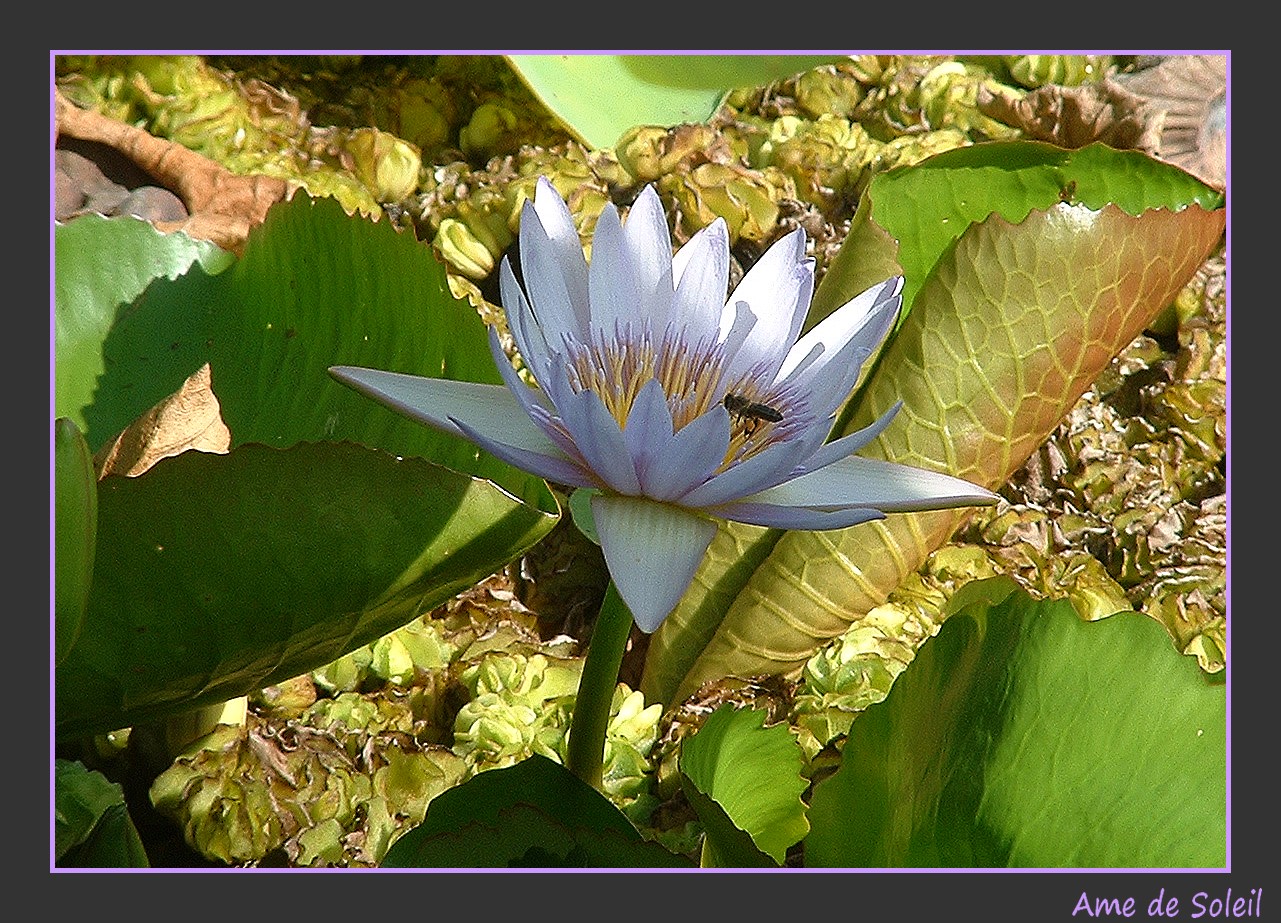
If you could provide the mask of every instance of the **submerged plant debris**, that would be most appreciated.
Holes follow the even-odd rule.
[[[1029,137],[1073,146],[1102,138],[1167,158],[1222,189],[1223,133],[1218,126],[1226,76],[1214,60],[1150,60],[1127,56],[858,56],[763,86],[737,88],[708,124],[635,127],[612,148],[593,151],[576,142],[498,56],[76,57],[57,59],[56,88],[70,104],[199,154],[230,176],[263,176],[389,222],[432,246],[447,267],[450,288],[501,329],[496,266],[514,245],[521,206],[542,174],[566,197],[585,245],[606,202],[627,205],[646,183],[656,185],[679,244],[720,216],[731,231],[731,286],[771,243],[798,226],[807,230],[820,279],[850,227],[862,191],[877,172],[981,141]],[[1004,503],[977,516],[878,606],[812,657],[796,677],[724,678],[662,714],[634,691],[646,640],[635,632],[612,712],[605,769],[606,792],[646,836],[697,860],[699,824],[673,776],[679,741],[723,701],[755,704],[793,728],[816,780],[828,773],[858,712],[883,699],[920,645],[937,632],[950,594],[968,579],[1009,574],[1036,597],[1067,598],[1091,620],[1134,608],[1165,625],[1174,646],[1212,674],[1226,668],[1226,263],[1220,248],[1166,312],[1123,352],[1001,492]],[[397,631],[314,672],[254,694],[243,726],[223,725],[191,746],[153,781],[149,798],[198,861],[229,865],[374,866],[398,835],[421,821],[430,798],[473,774],[538,753],[561,759],[582,657],[607,579],[599,553],[565,519],[542,544],[498,575]],[[115,735],[78,755],[98,765],[121,767],[127,735]]]

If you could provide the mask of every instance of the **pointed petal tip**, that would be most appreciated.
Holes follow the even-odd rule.
[[[658,201],[659,197],[653,183],[647,183],[638,194],[635,201],[639,201],[643,198]]]

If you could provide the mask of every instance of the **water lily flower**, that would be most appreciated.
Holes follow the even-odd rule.
[[[798,228],[769,247],[728,296],[729,238],[720,218],[693,236],[674,256],[661,201],[651,186],[640,192],[624,224],[613,204],[605,205],[593,234],[589,267],[567,204],[544,177],[539,179],[533,201],[524,203],[519,230],[520,277],[506,256],[499,265],[501,298],[516,348],[539,388],[525,384],[503,351],[496,329],[490,328],[490,349],[506,385],[492,385],[341,366],[330,369],[335,378],[416,420],[463,436],[516,467],[562,485],[592,489],[591,510],[610,576],[641,630],[654,632],[686,591],[715,533],[718,518],[782,529],[840,529],[893,513],[995,503],[996,495],[963,479],[854,454],[890,424],[897,406],[867,428],[827,443],[834,416],[857,381],[860,368],[890,330],[901,305],[902,277],[893,277],[856,296],[798,339],[813,293],[815,260],[805,255],[805,233]]]

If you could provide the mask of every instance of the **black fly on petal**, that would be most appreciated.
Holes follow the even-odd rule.
[[[727,392],[722,402],[727,411],[733,416],[741,420],[748,435],[752,434],[760,422],[776,423],[783,421],[783,412],[764,403],[753,401],[741,395]]]

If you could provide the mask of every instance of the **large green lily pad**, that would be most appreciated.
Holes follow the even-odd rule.
[[[56,670],[56,728],[60,738],[107,731],[236,697],[318,667],[397,628],[495,571],[543,537],[559,517],[554,499],[541,509],[524,504],[494,485],[415,458],[399,458],[359,445],[320,443],[277,449],[250,443],[224,456],[191,451],[159,462],[141,478],[109,477],[98,484],[98,539],[91,592],[80,634]]]
[[[804,846],[807,866],[954,866],[1184,868],[1225,868],[1227,851],[1226,686],[1201,672],[1194,659],[1174,652],[1160,624],[1138,613],[1121,613],[1096,622],[1082,621],[1066,601],[1035,601],[1003,576],[965,586],[951,601],[952,615],[892,688],[888,697],[856,718],[843,748],[841,770],[816,786],[809,815],[813,829]]]

